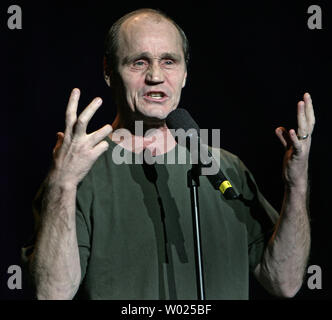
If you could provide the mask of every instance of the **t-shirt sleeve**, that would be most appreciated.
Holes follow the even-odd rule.
[[[249,264],[250,269],[252,272],[261,261],[268,241],[273,234],[275,225],[279,217],[278,213],[265,198],[259,189],[252,174],[239,158],[238,158],[241,181],[241,190],[240,201],[242,201],[246,209],[248,217],[247,222],[248,242]]]

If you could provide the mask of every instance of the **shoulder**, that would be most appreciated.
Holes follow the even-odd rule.
[[[215,148],[209,147],[210,151],[211,151],[214,158],[219,162],[218,164],[224,174],[230,181],[238,193],[243,193],[245,188],[248,183],[248,179],[254,179],[250,171],[239,157],[229,151],[222,148]]]
[[[235,170],[239,173],[243,173],[244,171],[248,170],[240,158],[236,155],[222,148],[215,148],[209,147],[209,149],[214,157],[215,159],[220,161],[220,167],[223,169],[231,169]]]

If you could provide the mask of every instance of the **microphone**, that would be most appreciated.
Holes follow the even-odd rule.
[[[211,153],[208,149],[206,145],[202,144],[200,140],[200,128],[188,112],[186,109],[178,108],[170,112],[166,119],[166,123],[168,128],[174,130],[170,130],[174,138],[177,140],[178,136],[176,134],[175,130],[182,129],[187,132],[190,129],[189,133],[186,137],[186,147],[190,153],[194,150],[190,150],[190,145],[187,141],[191,139],[196,139],[194,145],[200,146],[201,150],[205,147],[205,151],[208,155],[212,162],[211,165],[217,166],[216,160],[213,157]],[[219,167],[217,174],[207,175],[207,177],[214,188],[214,189],[218,190],[224,195],[227,200],[235,199],[239,198],[235,191],[228,179],[224,175]],[[201,167],[207,165],[198,157],[199,164]],[[192,134],[193,130],[194,129],[195,134]]]

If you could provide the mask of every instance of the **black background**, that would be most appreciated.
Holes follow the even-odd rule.
[[[306,91],[311,93],[314,102],[316,121],[310,160],[312,251],[309,264],[322,267],[322,290],[310,290],[305,279],[303,287],[294,299],[328,299],[331,295],[331,239],[331,211],[329,206],[331,173],[330,132],[331,103],[330,98],[332,62],[330,50],[332,3],[318,1],[307,2],[269,1],[222,1],[176,2],[116,1],[71,2],[51,1],[2,1],[0,7],[1,127],[1,156],[0,299],[31,299],[30,292],[25,285],[22,290],[9,290],[7,286],[7,270],[10,265],[21,265],[20,248],[33,232],[31,202],[48,169],[57,131],[63,131],[65,108],[71,89],[77,87],[81,89],[80,111],[96,96],[102,96],[104,103],[89,125],[90,132],[114,120],[115,108],[110,92],[103,79],[102,63],[104,38],[110,25],[122,15],[132,10],[144,7],[160,8],[174,18],[186,33],[191,45],[191,59],[187,84],[182,96],[181,106],[189,110],[201,128],[221,128],[221,146],[239,156],[252,171],[263,193],[276,209],[280,210],[283,191],[281,172],[283,149],[274,132],[279,125],[296,129],[296,105]],[[7,8],[13,4],[20,5],[23,13],[23,30],[9,30],[7,26]],[[307,27],[308,7],[312,4],[321,5],[323,30],[311,30]],[[251,299],[272,299],[253,279],[250,293]]]

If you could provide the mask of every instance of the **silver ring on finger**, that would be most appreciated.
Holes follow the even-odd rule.
[[[304,140],[308,138],[309,136],[309,134],[308,134],[301,136],[302,135],[297,135],[298,139],[300,140]]]

